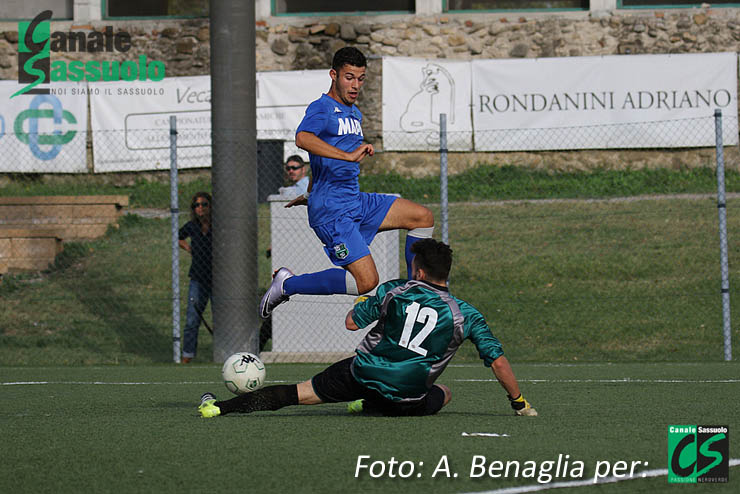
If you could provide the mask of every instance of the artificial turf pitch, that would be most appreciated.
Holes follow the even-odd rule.
[[[200,393],[213,390],[220,399],[230,396],[220,381],[218,365],[110,367],[0,367],[0,435],[4,447],[0,464],[0,492],[16,493],[67,492],[207,492],[289,493],[378,492],[430,493],[485,492],[529,487],[531,492],[557,487],[556,492],[600,493],[623,492],[740,492],[740,468],[731,465],[729,484],[689,485],[669,484],[662,470],[667,468],[667,429],[671,424],[728,425],[730,458],[740,459],[740,363],[513,364],[525,396],[539,411],[540,417],[514,417],[503,390],[482,365],[453,365],[437,381],[451,386],[454,400],[436,416],[420,418],[388,418],[347,414],[342,404],[286,408],[280,411],[202,419],[195,415]],[[268,383],[298,382],[325,368],[320,364],[268,364]],[[617,473],[619,482],[593,485],[597,465],[606,476]],[[494,462],[511,463],[508,476]],[[514,472],[513,461],[519,461],[519,473]]]

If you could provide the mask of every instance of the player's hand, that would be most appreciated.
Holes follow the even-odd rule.
[[[359,162],[366,156],[374,156],[374,149],[372,144],[363,144],[350,153],[350,158],[346,161]]]
[[[300,195],[286,204],[286,205],[283,207],[288,208],[295,206],[306,206],[308,202],[307,198],[303,195]]]
[[[536,416],[539,414],[537,412],[524,397],[520,394],[518,398],[512,398],[511,396],[507,395],[510,401],[511,406],[517,416]]]

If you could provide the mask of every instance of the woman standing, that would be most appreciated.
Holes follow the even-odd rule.
[[[188,295],[188,301],[182,358],[182,363],[188,363],[196,356],[198,333],[206,306],[212,295],[212,247],[211,210],[212,200],[210,194],[206,192],[196,192],[191,201],[191,219],[179,231],[179,246],[191,254],[192,260],[189,272],[190,281]],[[185,240],[190,238],[190,244]]]

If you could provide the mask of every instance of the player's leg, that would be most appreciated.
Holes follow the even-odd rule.
[[[203,417],[210,418],[235,412],[244,413],[249,413],[257,411],[275,411],[287,406],[296,405],[313,405],[322,403],[321,399],[314,392],[311,379],[295,385],[278,385],[268,386],[250,393],[239,395],[229,400],[221,401],[216,401],[215,396],[210,393],[206,393],[202,396],[199,411]]]
[[[433,213],[426,207],[403,198],[398,198],[391,206],[377,231],[382,231],[396,229],[408,229],[405,246],[405,258],[407,266],[407,275],[410,280],[411,277],[411,261],[413,258],[411,251],[411,245],[417,241],[426,238],[431,238],[434,230],[434,220]]]
[[[318,272],[293,276],[284,283],[284,293],[289,296],[294,294],[315,295],[345,294],[356,295],[367,293],[377,286],[379,277],[375,263],[370,253],[342,267],[345,269],[333,268]]]
[[[349,403],[347,409],[350,414],[361,413],[379,414],[389,416],[422,416],[435,414],[450,402],[452,397],[451,391],[446,385],[434,384],[430,390],[422,400],[413,403],[395,402],[388,399],[372,391],[368,392],[366,398]]]
[[[201,398],[201,403],[198,409],[202,417],[209,418],[236,412],[245,413],[268,410],[273,411],[291,405],[313,405],[323,403],[350,401],[362,397],[363,388],[354,378],[351,373],[351,363],[355,357],[350,357],[332,365],[311,379],[295,385],[273,385],[223,401],[217,401],[211,393],[205,393]]]
[[[249,413],[257,411],[274,411],[287,406],[299,404],[298,385],[278,385],[268,386],[249,393],[239,395],[229,400],[217,401],[212,393],[205,393],[201,398],[201,403],[198,409],[202,417],[209,418],[236,412],[243,413]]]
[[[294,294],[315,295],[347,294],[356,295],[372,290],[378,283],[378,275],[366,241],[359,229],[359,223],[350,218],[342,218],[331,224],[323,225],[313,230],[324,244],[324,249],[331,262],[339,267],[317,272],[295,275],[286,268],[282,268],[276,272],[270,287],[263,297],[260,306],[260,314],[262,318],[267,318],[275,308]]]
[[[250,393],[246,393],[226,401],[217,401],[213,404],[220,409],[222,414],[235,412],[246,413],[257,411],[274,411],[290,405],[313,405],[322,403],[321,399],[314,392],[311,379],[295,385],[275,385],[265,387]]]
[[[367,396],[367,389],[358,382],[352,374],[351,368],[355,357],[350,357],[333,364],[320,373],[314,376],[310,381],[310,391],[306,385],[306,394],[303,399],[307,400],[307,404],[313,404],[313,400],[320,400],[320,403],[350,402]]]
[[[297,385],[298,397],[298,404],[303,405],[314,405],[323,403],[323,402],[316,393],[313,387],[312,378]]]
[[[371,255],[368,255],[346,266],[347,271],[352,275],[352,280],[355,284],[356,292],[351,294],[364,294],[374,289],[379,284],[379,276],[375,262]]]
[[[440,388],[441,388],[444,393],[444,396],[443,407],[447,405],[451,401],[452,397],[452,394],[450,388],[445,385],[437,384],[434,385]]]
[[[332,268],[318,272],[295,275],[286,268],[280,268],[273,277],[272,283],[261,299],[260,306],[260,315],[263,319],[267,319],[275,308],[295,294],[314,295],[348,294],[353,295],[358,295],[356,284],[352,275],[343,268]]]
[[[419,416],[434,415],[450,402],[452,396],[449,387],[439,384],[434,384],[430,390],[420,402],[411,406],[400,405],[395,409],[391,409],[384,414],[388,415]]]

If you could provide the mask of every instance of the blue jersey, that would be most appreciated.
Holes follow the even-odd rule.
[[[310,227],[314,227],[322,225],[358,209],[360,192],[358,179],[359,171],[359,163],[322,157],[309,153],[313,185],[308,201],[308,214]],[[314,134],[323,141],[346,152],[352,152],[363,143],[363,135],[361,126],[362,114],[356,106],[347,106],[324,94],[307,107],[305,115],[296,132],[308,132]]]

